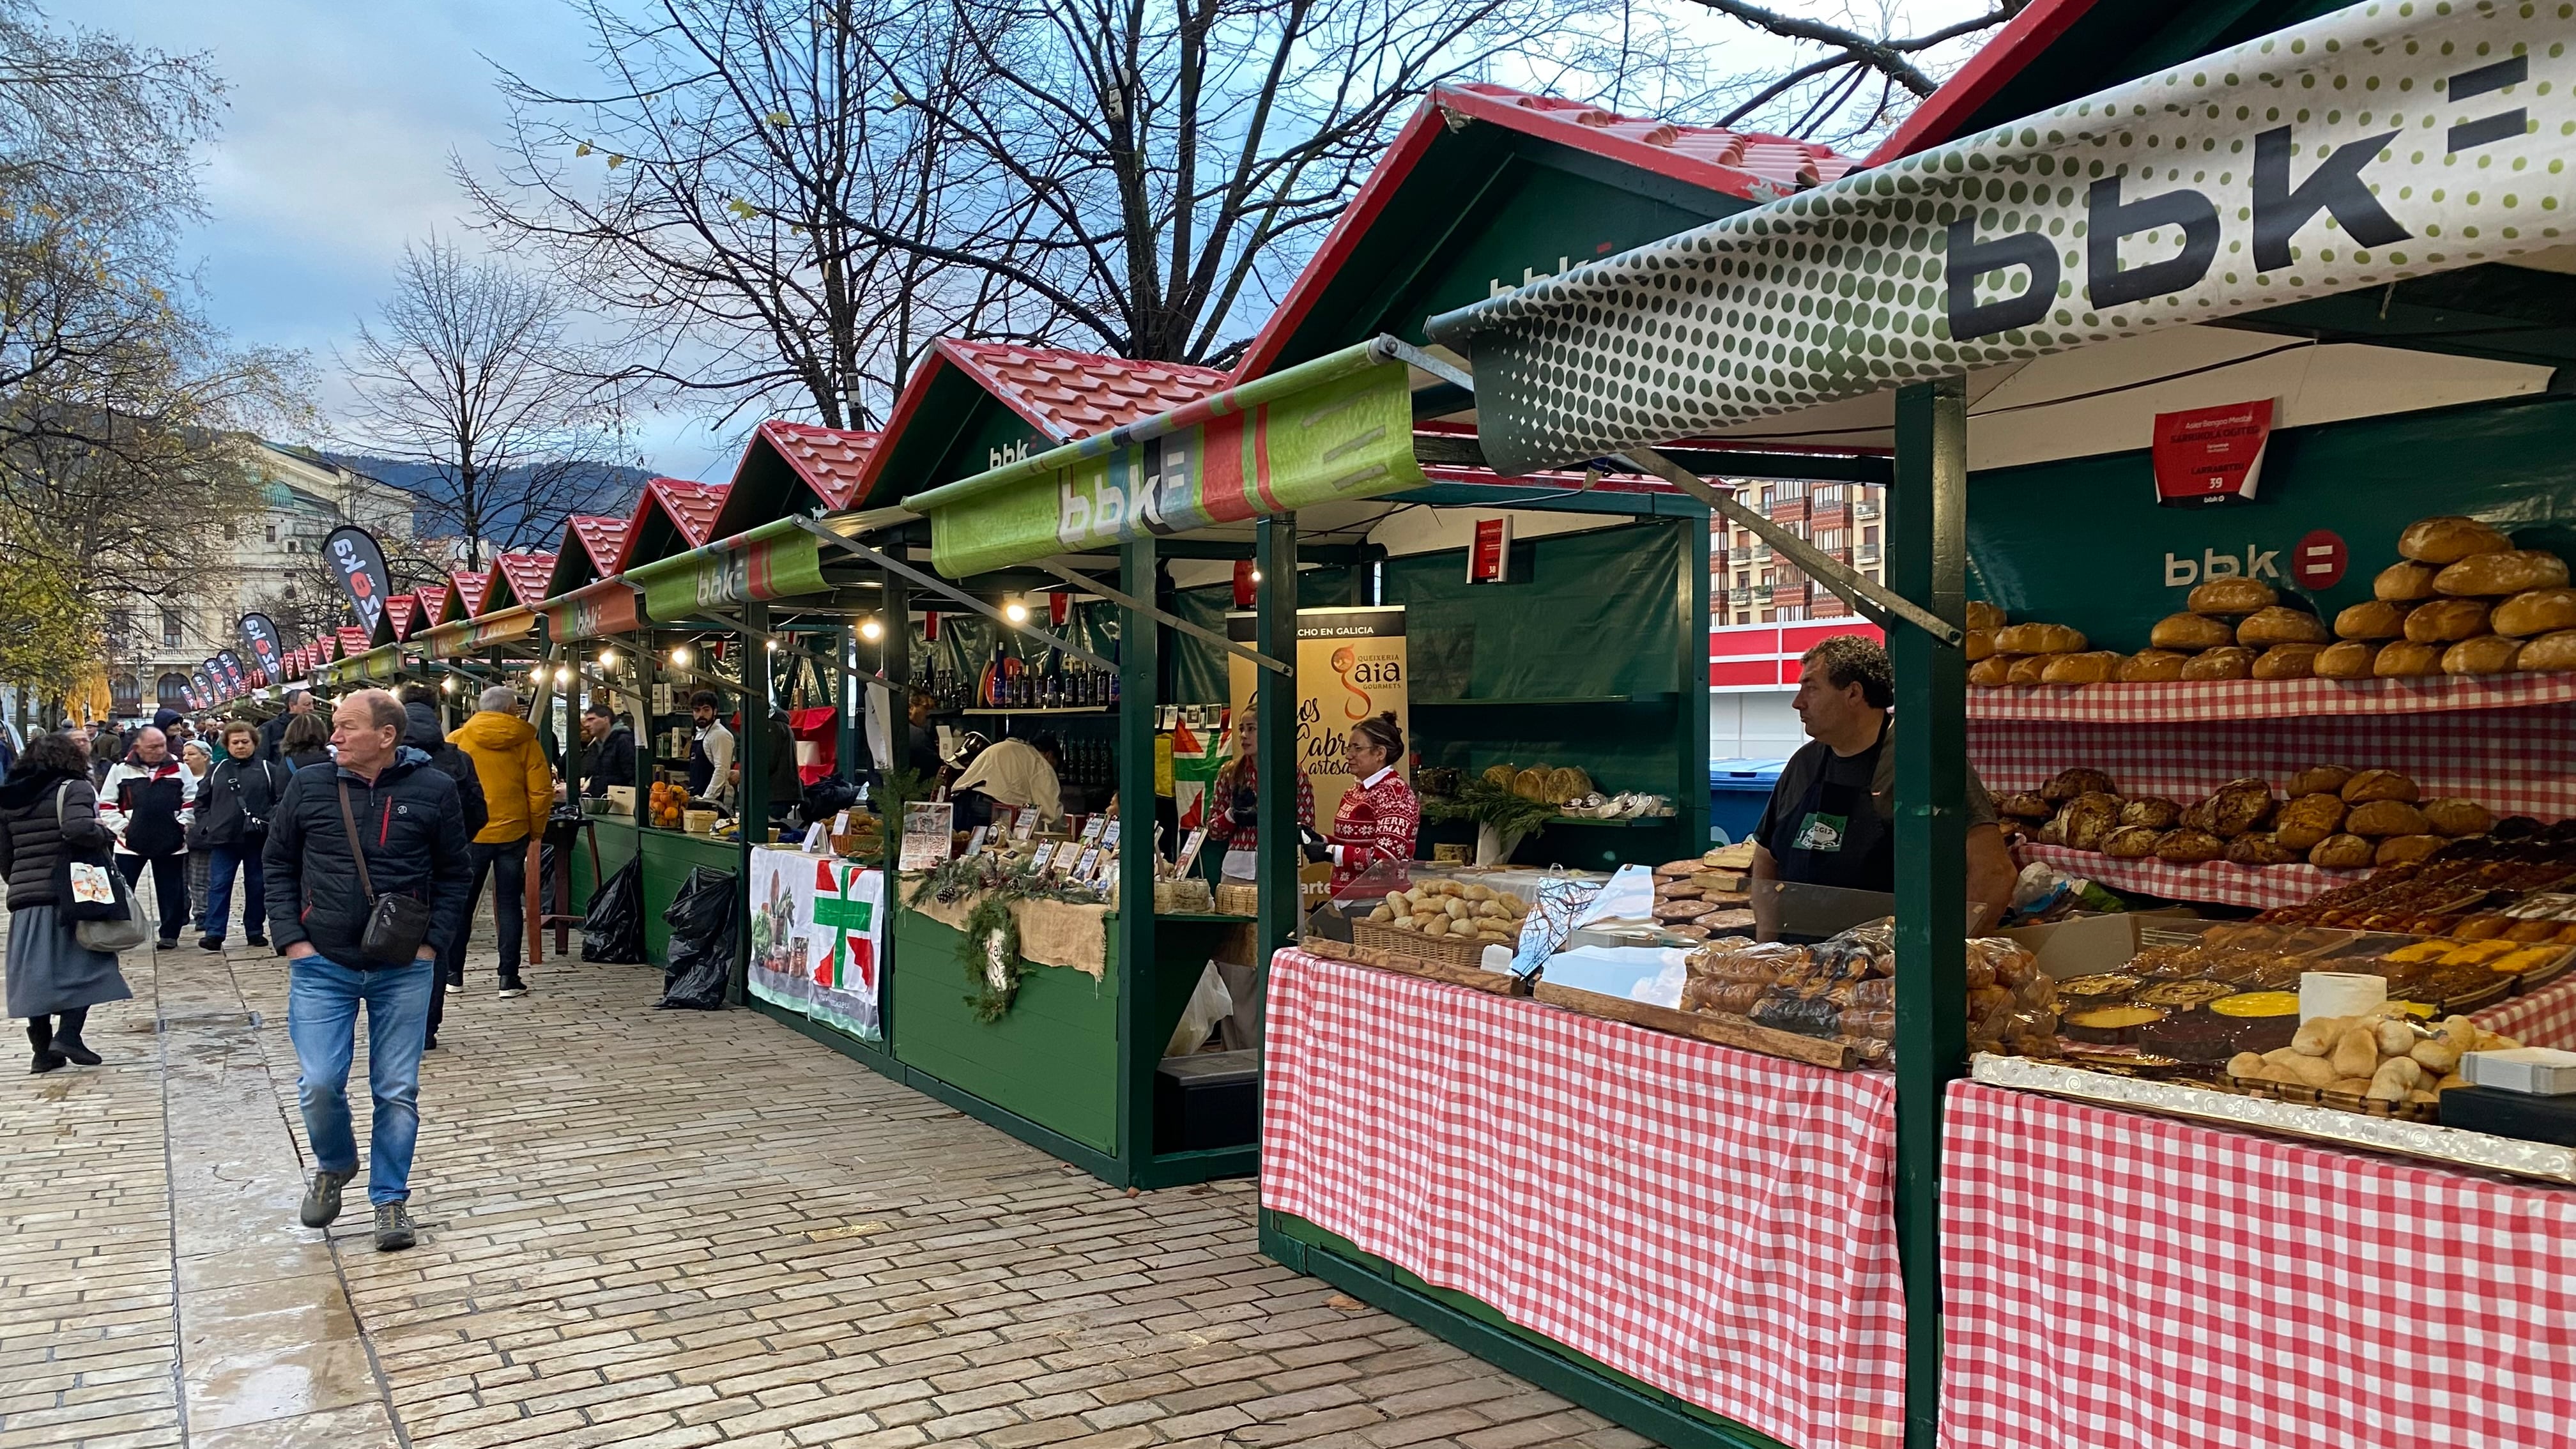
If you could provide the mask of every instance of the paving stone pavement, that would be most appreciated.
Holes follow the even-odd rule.
[[[225,958],[187,948],[127,957],[137,1000],[97,1010],[89,1035],[110,1065],[25,1077],[20,1046],[0,1074],[0,1449],[379,1449],[531,1449],[972,1445],[988,1449],[1133,1449],[1143,1445],[1632,1449],[1648,1442],[1258,1255],[1249,1182],[1125,1195],[751,1013],[656,1013],[657,971],[556,963],[530,969],[531,997],[497,1000],[489,951],[479,952],[425,1068],[413,1205],[424,1232],[410,1253],[371,1250],[360,1182],[330,1239],[292,1224],[304,1147],[284,1026],[284,963],[239,947]],[[364,1141],[363,1050],[351,1093]]]

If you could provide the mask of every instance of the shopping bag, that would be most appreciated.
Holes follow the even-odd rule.
[[[147,929],[122,873],[111,868],[109,872],[112,892],[121,913],[116,917],[75,920],[73,927],[75,941],[85,949],[112,954],[141,947],[147,938]],[[156,871],[163,868],[159,863],[154,865]]]
[[[110,851],[81,852],[65,844],[61,846],[52,881],[58,917],[75,923],[97,921],[125,921],[133,915],[129,901],[122,888],[124,883]],[[65,795],[73,782],[65,781],[57,790],[55,800],[58,834],[66,827]]]

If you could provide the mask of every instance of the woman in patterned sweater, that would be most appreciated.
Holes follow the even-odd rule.
[[[1359,782],[1342,796],[1329,840],[1311,838],[1305,843],[1308,860],[1332,862],[1330,889],[1336,898],[1378,862],[1404,863],[1413,857],[1420,818],[1419,800],[1394,769],[1404,750],[1403,734],[1392,712],[1384,712],[1355,724],[1346,741],[1347,768]]]

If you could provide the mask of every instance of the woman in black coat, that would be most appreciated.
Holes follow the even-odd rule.
[[[35,1073],[50,1072],[70,1062],[88,1066],[102,1061],[81,1039],[90,1006],[132,997],[113,954],[89,950],[77,942],[72,923],[60,919],[53,875],[65,850],[100,853],[115,839],[99,818],[85,745],[75,737],[56,732],[32,740],[6,785],[0,785],[0,876],[5,876],[11,915],[6,961],[6,1014],[27,1019]]]

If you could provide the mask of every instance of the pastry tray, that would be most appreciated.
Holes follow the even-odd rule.
[[[2557,1185],[2576,1186],[2576,1148],[2496,1136],[2432,1124],[2361,1115],[2333,1108],[2233,1094],[2219,1089],[2118,1076],[2034,1060],[1979,1053],[1972,1060],[1972,1079],[1982,1084],[2030,1091],[2102,1105],[2302,1139],[2333,1146],[2394,1154],[2463,1169],[2496,1172]]]

